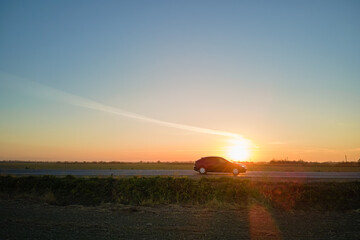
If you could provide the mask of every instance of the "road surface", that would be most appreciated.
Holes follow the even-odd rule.
[[[0,175],[14,175],[18,176],[31,175],[43,175],[64,176],[68,175],[79,176],[150,176],[182,176],[197,177],[201,174],[192,170],[43,170],[21,169],[0,169]],[[322,179],[337,179],[360,180],[360,172],[290,172],[268,171],[249,171],[244,174],[239,174],[237,177],[248,179]],[[222,173],[210,173],[205,176],[232,176],[232,174]]]

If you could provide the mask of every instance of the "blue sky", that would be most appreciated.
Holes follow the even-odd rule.
[[[0,1],[0,71],[43,84],[53,88],[122,109],[167,121],[239,133],[253,140],[263,150],[262,159],[289,155],[295,158],[306,155],[303,151],[319,151],[318,155],[308,156],[309,160],[339,159],[347,151],[356,159],[360,145],[359,133],[360,105],[360,3],[355,1],[11,1]],[[54,140],[56,135],[49,137],[31,131],[41,119],[47,129],[57,128],[69,133],[64,139],[72,137],[72,133],[84,119],[97,119],[88,131],[102,132],[101,126],[107,124],[105,116],[24,95],[20,92],[7,89],[3,83],[9,80],[2,74],[0,93],[1,129],[6,132],[1,141],[7,144],[30,144],[38,143],[39,149],[47,147],[47,142],[55,141],[52,145],[63,144]],[[156,129],[150,124],[138,125],[130,120],[119,119],[120,132],[125,132],[123,142],[127,139],[135,145],[152,148],[152,138],[172,138],[166,135],[168,130]],[[188,141],[187,136],[175,141],[158,142],[172,149]],[[195,137],[193,146],[211,146],[216,145],[203,137]],[[271,142],[289,144],[277,150],[272,150]],[[336,149],[338,155],[321,155],[322,151]],[[22,137],[24,132],[35,138],[33,142]],[[120,153],[113,159],[125,159]],[[60,125],[65,119],[69,121],[68,125]],[[11,156],[3,149],[2,156]],[[140,138],[142,131],[150,131]],[[119,143],[120,148],[130,148]],[[36,158],[35,152],[28,156]],[[292,156],[289,149],[295,149]],[[26,116],[30,121],[22,120]],[[54,124],[46,126],[49,121]]]

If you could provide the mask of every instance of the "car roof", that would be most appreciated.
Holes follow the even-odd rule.
[[[207,160],[216,159],[220,159],[227,160],[222,157],[214,156],[206,156],[208,157],[203,157],[199,160]]]

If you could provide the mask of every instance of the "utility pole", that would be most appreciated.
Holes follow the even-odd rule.
[[[345,162],[347,162],[347,155],[345,155]]]

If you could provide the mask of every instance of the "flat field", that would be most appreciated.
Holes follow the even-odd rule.
[[[89,162],[91,163],[75,162],[74,163],[68,162],[14,162],[2,161],[0,164],[0,169],[36,169],[47,170],[51,169],[58,170],[119,170],[123,169],[146,170],[192,170],[194,165],[193,163],[131,163],[119,162],[115,163],[113,162],[109,163],[101,162],[97,163]],[[297,172],[360,172],[360,165],[352,164],[353,165],[339,164],[280,164],[258,163],[249,163],[247,164],[248,171],[274,171]]]

